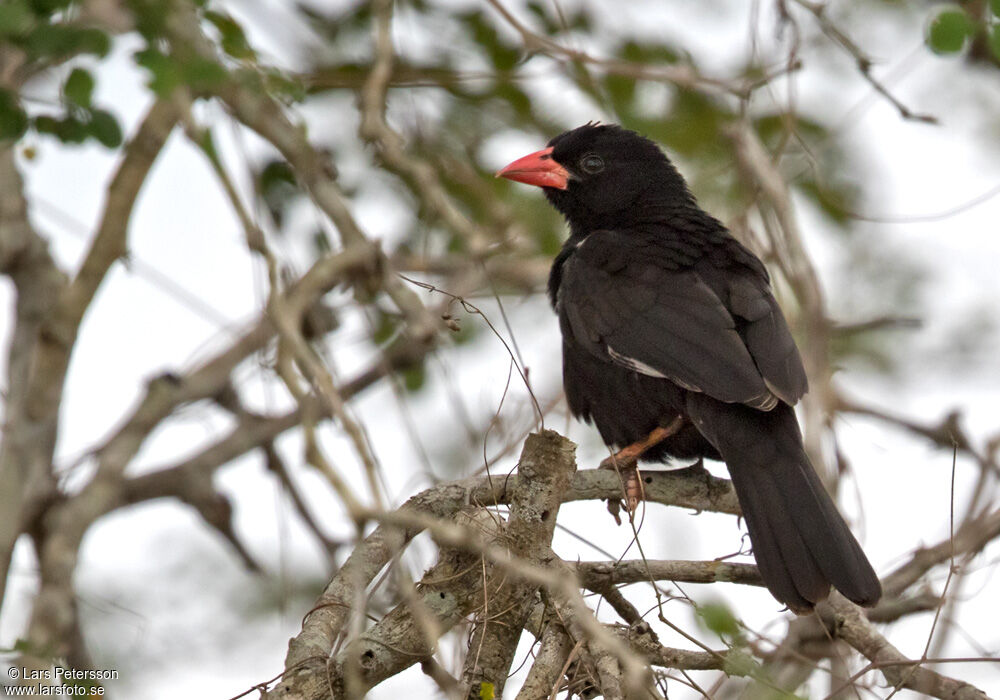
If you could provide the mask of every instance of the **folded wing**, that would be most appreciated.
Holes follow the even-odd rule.
[[[556,303],[565,330],[570,333],[572,341],[592,354],[646,375],[666,378],[691,391],[696,391],[728,403],[740,403],[768,411],[781,399],[793,404],[805,390],[805,377],[794,342],[764,279],[763,288],[750,277],[719,275],[718,281],[728,280],[731,288],[714,289],[716,280],[712,273],[702,274],[688,259],[674,264],[662,246],[657,255],[644,257],[622,240],[627,234],[611,231],[591,233],[566,260]]]

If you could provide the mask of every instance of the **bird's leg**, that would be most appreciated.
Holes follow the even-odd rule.
[[[599,468],[617,470],[622,479],[624,493],[629,513],[634,513],[639,503],[644,497],[642,483],[637,466],[638,459],[649,449],[678,432],[683,424],[682,416],[677,416],[665,427],[657,427],[646,437],[625,447],[602,461]],[[609,510],[620,525],[620,520],[617,514],[617,504],[608,503]]]
[[[602,461],[600,465],[601,469],[619,469],[624,466],[635,465],[640,457],[651,448],[679,431],[683,424],[682,416],[677,416],[668,426],[655,428],[644,438],[625,447]]]

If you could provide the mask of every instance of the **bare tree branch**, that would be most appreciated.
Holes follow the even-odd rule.
[[[169,135],[177,116],[173,105],[158,101],[147,114],[125,151],[117,172],[109,186],[104,215],[91,247],[76,278],[60,290],[58,300],[50,307],[39,325],[31,359],[24,412],[44,433],[31,436],[33,455],[26,455],[28,463],[38,465],[37,473],[51,472],[51,461],[66,370],[81,320],[108,269],[124,252],[129,215],[139,190],[152,164]],[[81,517],[66,515],[64,520],[47,518],[38,543],[41,590],[35,602],[27,636],[30,647],[65,655],[71,654],[72,631],[76,625],[76,605],[72,582],[77,550],[82,533],[95,517],[105,511],[102,500],[74,499],[74,508]],[[26,661],[34,666],[40,661],[29,656]]]
[[[795,692],[820,671],[838,700],[880,672],[892,685],[949,700],[986,697],[979,689],[945,674],[948,659],[908,659],[874,627],[927,611],[950,614],[963,602],[952,585],[938,595],[926,578],[949,561],[957,573],[1000,536],[1000,513],[984,505],[995,490],[996,444],[962,428],[957,411],[934,424],[842,399],[831,386],[830,340],[897,322],[888,316],[842,328],[827,319],[823,289],[804,244],[790,181],[782,172],[784,143],[769,153],[769,124],[779,123],[809,151],[808,128],[829,139],[822,117],[797,112],[795,79],[765,96],[756,91],[807,64],[800,35],[775,43],[784,60],[771,69],[761,17],[774,14],[755,3],[750,13],[751,50],[725,78],[703,73],[679,40],[652,41],[617,28],[596,43],[591,9],[534,7],[527,22],[501,0],[458,14],[448,7],[412,8],[397,17],[391,0],[371,0],[328,19],[322,10],[300,10],[316,36],[299,35],[309,47],[326,30],[336,51],[302,58],[330,66],[292,74],[267,64],[235,18],[190,0],[166,0],[150,24],[141,3],[83,0],[49,18],[23,3],[4,14],[0,52],[0,105],[30,130],[21,144],[0,144],[0,273],[12,279],[17,300],[6,370],[0,462],[0,603],[15,542],[24,533],[35,547],[41,582],[25,634],[18,634],[24,669],[43,668],[61,656],[77,667],[91,665],[74,587],[85,533],[109,513],[160,498],[187,504],[254,570],[259,568],[233,528],[233,507],[214,484],[219,467],[251,453],[265,460],[335,569],[340,548],[274,447],[278,437],[294,431],[304,448],[298,459],[324,476],[341,501],[328,516],[357,528],[358,539],[289,644],[283,677],[257,685],[262,696],[286,698],[360,698],[375,684],[416,664],[450,700],[503,694],[524,631],[537,640],[519,698],[554,698],[562,694],[630,700],[666,697],[668,680],[720,699],[737,686],[751,698]],[[525,416],[498,409],[492,417],[503,429],[481,434],[466,414],[464,386],[450,392],[470,442],[482,441],[486,475],[435,485],[394,510],[385,505],[396,486],[381,469],[382,450],[366,429],[381,419],[352,403],[360,392],[406,369],[424,370],[429,354],[447,369],[441,329],[460,330],[452,306],[487,291],[540,301],[557,238],[537,230],[531,202],[509,206],[479,165],[492,135],[507,129],[552,131],[556,122],[534,103],[542,79],[576,86],[566,103],[581,97],[635,128],[664,110],[671,118],[698,117],[697,137],[680,136],[674,147],[728,138],[741,183],[751,194],[743,218],[761,222],[779,274],[777,288],[792,290],[813,392],[806,401],[807,447],[818,467],[838,411],[868,415],[971,457],[980,465],[967,516],[947,541],[913,551],[884,579],[885,598],[866,612],[834,596],[812,616],[791,619],[780,645],[744,626],[717,650],[657,608],[643,610],[634,594],[649,585],[662,603],[661,582],[762,585],[756,566],[725,561],[646,560],[567,561],[550,548],[561,503],[620,498],[623,486],[614,471],[573,471],[570,442],[552,433],[526,439],[518,475],[496,476],[485,443],[505,442],[493,455],[512,456],[524,437]],[[53,463],[67,369],[83,320],[114,263],[125,256],[137,198],[178,120],[205,156],[241,225],[251,259],[260,254],[268,268],[266,312],[190,369],[157,372],[108,436],[83,457],[62,490]],[[75,143],[80,134],[50,134],[40,114],[64,126],[89,125],[102,107],[79,104],[68,80],[48,69],[78,57],[80,48],[37,50],[26,31],[94,29],[98,56],[109,34],[133,32],[165,66],[140,65],[153,77],[152,106],[119,155],[97,228],[69,282],[32,226],[13,147],[30,159],[35,138]],[[694,468],[642,473],[645,503],[740,515],[730,482]],[[814,20],[824,44],[854,59],[863,81],[909,119],[931,120],[910,111],[874,73],[872,61],[823,3],[809,0],[778,0],[778,32]],[[232,421],[190,453],[170,455],[156,470],[134,473],[136,458],[156,432],[192,404],[221,407]],[[238,174],[212,140],[223,133],[204,101],[220,105],[233,121],[237,149],[248,136],[247,160],[277,159],[281,192],[268,192],[267,170]],[[333,88],[355,105],[327,151],[297,100]],[[276,228],[291,233],[301,210],[321,219],[311,262],[297,275],[301,245],[290,255],[269,240],[253,207],[271,210]],[[383,248],[366,229],[368,196],[389,190],[410,216]],[[429,18],[473,48],[468,65],[453,63],[454,48],[431,45],[418,59],[402,31]],[[247,409],[235,382],[253,368],[268,389],[283,381],[293,403],[264,416]],[[370,183],[338,176],[334,154],[372,153],[382,178]],[[436,558],[418,582],[407,566],[426,551],[420,532],[437,544]],[[433,86],[434,111],[403,99],[416,86]],[[659,622],[695,646],[674,649],[659,641]],[[357,457],[368,485],[360,492],[341,465]],[[346,458],[324,440],[331,429],[350,441]],[[421,467],[438,479],[434,452],[420,446]],[[345,382],[340,366],[358,367],[358,346],[373,357]],[[500,106],[478,121],[459,111],[474,105]],[[413,286],[449,294],[446,304],[429,303]],[[533,404],[542,416],[561,401],[555,394]],[[23,85],[33,75],[48,80],[37,95]],[[371,47],[371,59],[342,60],[345,53]],[[717,683],[702,689],[695,671],[708,672]],[[452,459],[471,474],[479,457]],[[428,275],[427,282],[402,278],[397,269]],[[609,605],[626,624],[603,623]],[[422,443],[418,421],[406,421],[415,443]],[[854,648],[871,661],[858,673]],[[332,244],[326,238],[327,223],[339,234]]]
[[[576,469],[574,454],[577,446],[550,430],[541,434],[533,434],[525,441],[518,468],[519,479],[511,495],[509,516],[503,544],[508,547],[511,555],[539,565],[547,557],[563,496]],[[484,604],[471,638],[462,679],[473,695],[482,695],[483,685],[488,684],[497,697],[502,695],[513,658],[536,593],[535,587],[516,580],[506,580]],[[507,578],[505,573],[489,567],[485,573],[488,581],[502,582]]]
[[[978,552],[1000,535],[1000,510],[996,510],[979,518],[966,522],[950,537],[932,546],[919,549],[913,554],[912,558],[883,579],[883,590],[888,595],[897,595],[918,581],[928,571],[935,566],[951,560],[955,556]]]
[[[291,677],[313,673],[314,660],[327,658],[348,622],[350,603],[401,550],[411,538],[426,528],[446,546],[473,546],[466,531],[443,528],[440,523],[468,504],[505,504],[516,489],[520,476],[503,479],[482,477],[437,486],[414,496],[394,513],[370,514],[383,523],[355,548],[304,621],[302,631],[290,644],[285,667]],[[713,478],[700,468],[676,471],[645,473],[647,501],[667,503],[705,510],[737,511],[734,495],[727,481]],[[569,595],[574,578],[542,573],[537,569],[514,563],[506,551],[480,544],[476,548],[491,561],[537,585],[555,587],[562,599],[563,614],[580,620],[580,630],[599,631],[600,626],[585,619],[591,615],[577,592]],[[589,470],[575,475],[562,500],[605,500],[621,493],[617,475],[604,470]],[[631,658],[619,643],[609,639],[606,632],[597,631],[598,637],[619,658]],[[639,682],[639,668],[629,663],[627,675],[630,683]],[[297,680],[286,678],[291,687],[298,687]]]
[[[872,73],[873,61],[848,35],[828,17],[828,4],[807,0],[790,0],[797,5],[805,9],[813,15],[824,34],[853,57],[861,74],[874,90],[884,97],[899,113],[903,119],[933,124],[938,123],[938,119],[932,115],[913,112],[889,91]]]
[[[51,413],[39,416],[29,411],[28,405],[36,382],[32,373],[39,332],[65,283],[65,277],[50,256],[47,243],[35,232],[29,221],[22,180],[15,163],[14,148],[0,146],[0,273],[9,276],[14,284],[16,295],[15,318],[5,366],[7,382],[4,410],[3,436],[0,440],[0,601],[4,600],[9,568],[15,542],[32,520],[38,516],[41,504],[50,498],[55,489],[55,480],[51,472],[51,460],[55,443],[57,416]]]
[[[652,560],[630,560],[611,563],[607,562],[578,562],[575,566],[583,586],[591,590],[598,590],[601,586],[627,584],[661,580],[697,583],[729,582],[760,586],[764,585],[756,566],[749,564],[729,563],[718,561],[674,561]]]
[[[480,567],[480,557],[474,550],[443,548],[437,563],[426,572],[416,589],[416,601],[403,601],[358,638],[346,639],[339,651],[328,663],[320,697],[325,697],[332,686],[333,696],[359,697],[376,684],[414,664],[430,658],[438,638],[482,604],[483,596],[494,594],[495,590],[485,589]],[[454,521],[459,526],[473,529],[489,541],[501,536],[502,524],[493,516],[480,508],[460,512]],[[289,685],[276,688],[278,698],[284,697],[283,693],[299,693],[290,684],[293,679],[297,684],[309,678],[299,674],[285,680]],[[430,622],[422,622],[421,614],[429,616]]]
[[[565,629],[554,616],[548,616],[542,627],[539,639],[540,645],[537,650],[526,679],[517,696],[517,700],[532,700],[549,697],[558,689],[567,670],[568,661],[574,645]]]
[[[598,58],[584,51],[564,46],[530,29],[516,18],[499,0],[488,1],[512,28],[518,32],[527,51],[533,53],[540,53],[574,62],[592,65],[608,73],[637,79],[671,83],[677,86],[703,93],[710,96],[729,95],[744,97],[753,90],[766,84],[786,70],[796,70],[799,66],[787,66],[769,77],[745,82],[731,81],[701,75],[694,67],[687,65],[651,65],[618,60]]]
[[[390,32],[392,0],[375,0],[373,7],[375,18],[375,60],[361,94],[361,118],[360,133],[363,139],[376,145],[380,156],[388,168],[413,184],[421,199],[453,230],[468,241],[474,259],[484,253],[490,242],[481,229],[473,224],[456,206],[444,190],[432,166],[425,161],[412,157],[407,153],[402,137],[390,127],[385,118],[387,88],[392,72],[393,53]]]
[[[899,687],[905,687],[944,700],[988,700],[987,695],[971,684],[942,675],[918,665],[921,662],[908,659],[872,626],[859,607],[834,592],[827,603],[836,617],[837,624],[836,629],[838,635],[872,662],[872,667],[879,669],[888,682]]]

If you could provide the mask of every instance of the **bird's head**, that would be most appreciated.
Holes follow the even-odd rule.
[[[653,209],[693,201],[683,179],[656,144],[643,136],[615,125],[588,124],[558,135],[544,149],[514,161],[499,171],[496,176],[541,187],[552,204],[564,214],[574,230],[591,230],[636,222]]]

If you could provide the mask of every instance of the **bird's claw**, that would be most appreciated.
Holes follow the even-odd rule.
[[[621,505],[620,499],[607,499],[607,509],[614,519],[619,527],[622,523],[620,515]]]
[[[637,461],[633,459],[626,462],[616,461],[614,456],[601,463],[600,468],[616,470],[621,480],[625,505],[630,518],[637,510],[639,502],[644,499],[644,491],[641,478],[637,466]],[[619,516],[622,500],[618,499],[608,499],[608,509],[618,525],[622,524]]]

